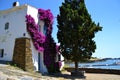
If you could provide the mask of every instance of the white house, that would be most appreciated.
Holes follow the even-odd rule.
[[[28,14],[32,16],[35,20],[36,23],[40,22],[40,29],[42,33],[43,31],[44,23],[43,21],[39,21],[38,16],[38,9],[36,9],[36,8],[26,4],[25,5],[19,6],[14,6],[14,7],[7,10],[0,11],[0,60],[11,61],[12,61],[14,48],[15,43],[15,39],[18,38],[22,37],[26,37],[31,39],[31,37],[28,32],[26,28],[26,24],[25,20],[26,20],[25,16]],[[31,42],[32,58],[34,66],[37,72],[38,70],[39,72],[39,68],[42,73],[46,73],[48,72],[46,66],[44,64],[43,59],[43,52],[39,52],[42,53],[42,54],[38,54],[38,52],[35,48],[33,44],[32,40],[29,42]]]

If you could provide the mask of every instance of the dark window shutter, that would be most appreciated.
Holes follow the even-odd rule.
[[[59,53],[58,57],[58,61],[61,61],[61,55]]]
[[[2,49],[1,52],[1,57],[3,57],[4,53],[4,49]]]

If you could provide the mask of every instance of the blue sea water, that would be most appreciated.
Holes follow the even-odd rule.
[[[94,68],[107,69],[113,69],[120,70],[120,59],[106,59],[108,60],[94,62],[88,63],[79,63],[79,67],[82,68]],[[75,67],[74,66],[73,62],[72,64],[70,64],[71,67]]]

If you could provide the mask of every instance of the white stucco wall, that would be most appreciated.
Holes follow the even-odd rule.
[[[62,70],[64,66],[64,58],[61,53],[61,59],[62,67],[61,65],[60,70]]]
[[[23,37],[23,34],[26,33],[26,24],[24,20],[25,20],[25,16],[27,9],[27,8],[22,9],[24,8],[17,9],[15,7],[14,10],[12,9],[14,11],[10,12],[11,9],[6,11],[2,11],[5,12],[4,14],[0,13],[0,49],[4,49],[4,54],[3,58],[0,58],[0,60],[12,61],[12,58],[14,49],[15,39],[21,37]],[[9,27],[6,31],[5,29],[5,25],[8,21],[9,25]]]

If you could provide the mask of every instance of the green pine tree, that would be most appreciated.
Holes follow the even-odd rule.
[[[97,31],[102,31],[102,27],[99,26],[99,22],[98,24],[94,24],[96,23],[92,21],[91,17],[86,8],[84,0],[65,0],[63,4],[62,2],[62,6],[60,6],[60,13],[57,17],[58,25],[57,24],[58,30],[57,36],[59,44],[60,42],[60,47],[63,55],[65,58],[74,62],[75,62],[75,70],[77,73],[78,69],[78,62],[80,62],[84,61],[88,59],[92,56],[92,53],[94,53],[96,48],[96,44],[94,40],[92,39],[95,37],[95,33],[99,32]]]

